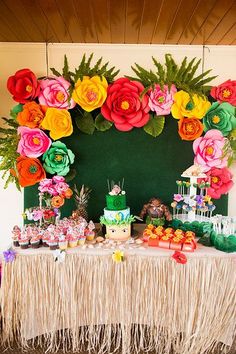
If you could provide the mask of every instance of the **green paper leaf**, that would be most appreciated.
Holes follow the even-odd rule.
[[[93,118],[91,113],[87,112],[84,112],[83,116],[79,116],[75,117],[75,121],[78,128],[84,133],[92,135],[94,133],[95,127]]]
[[[16,119],[17,116],[19,112],[21,112],[23,109],[23,105],[21,104],[19,104],[15,106],[10,110],[10,114],[12,118]]]
[[[76,174],[76,169],[70,169],[69,173],[68,173],[65,177],[66,182],[68,182],[72,181],[75,177],[77,173]]]
[[[102,131],[106,131],[110,129],[113,124],[114,123],[112,123],[104,118],[102,114],[98,114],[95,119],[95,126],[97,130]]]
[[[150,115],[151,117],[149,121],[143,128],[146,133],[154,137],[155,137],[159,136],[162,132],[164,127],[165,121],[165,117],[163,116]]]

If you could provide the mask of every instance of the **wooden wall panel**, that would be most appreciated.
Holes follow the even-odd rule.
[[[0,0],[0,40],[8,42],[14,41],[19,42],[83,43],[123,43],[146,44],[192,44],[197,45],[210,44],[215,45],[220,44],[235,45],[236,0],[118,0],[7,0]]]

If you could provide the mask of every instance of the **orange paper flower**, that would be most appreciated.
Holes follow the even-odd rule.
[[[63,204],[64,206],[64,200],[63,196],[59,195],[58,196],[54,196],[51,201],[51,203],[52,207],[56,208],[60,208]]]
[[[67,199],[70,199],[73,194],[73,191],[69,188],[64,192],[63,193],[63,197]]]
[[[34,102],[29,102],[25,104],[22,111],[18,113],[17,118],[18,123],[23,126],[26,126],[30,128],[36,128],[40,127],[41,123],[44,118],[45,112],[42,106],[33,101]]]
[[[179,128],[178,132],[180,136],[182,139],[183,140],[191,141],[194,140],[202,135],[204,127],[200,120],[196,118],[181,118],[178,122],[178,128]]]
[[[17,157],[17,162],[16,166],[18,173],[19,184],[23,187],[30,186],[35,184],[45,178],[46,178],[46,174],[44,169],[40,162],[37,158],[30,158],[22,156]]]

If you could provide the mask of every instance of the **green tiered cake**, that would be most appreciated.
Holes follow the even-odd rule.
[[[109,192],[106,196],[106,208],[104,208],[104,215],[100,218],[100,222],[106,226],[106,237],[114,240],[121,241],[129,239],[131,235],[131,224],[134,220],[134,217],[130,215],[130,208],[126,206],[126,194],[124,190],[120,186],[120,182],[118,186],[113,182],[110,188],[110,182],[108,185]]]

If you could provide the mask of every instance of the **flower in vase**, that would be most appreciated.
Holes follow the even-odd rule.
[[[31,214],[33,221],[38,221],[42,219],[43,215],[43,211],[41,210],[33,210],[32,214]]]
[[[73,99],[69,99],[69,89],[71,85],[69,82],[62,77],[55,77],[57,78],[44,79],[40,81],[40,86],[41,90],[38,97],[39,103],[48,107],[56,108],[61,109],[70,109],[74,108],[76,104]]]
[[[44,163],[43,165],[46,171],[51,174],[55,174],[63,176],[67,175],[70,169],[70,165],[74,163],[74,160],[75,156],[71,150],[67,148],[65,144],[60,141],[55,141],[57,142],[53,142],[49,150],[43,155],[43,159]]]
[[[59,194],[63,194],[68,188],[69,187],[67,183],[63,182],[57,182],[59,183],[55,184],[55,189],[58,193]]]
[[[75,102],[79,104],[85,111],[90,112],[102,106],[107,97],[107,89],[108,85],[107,81],[105,77],[96,75],[92,77],[84,76],[82,82],[80,79],[75,83],[75,87],[72,96]]]
[[[224,149],[226,142],[226,140],[223,135],[219,130],[213,129],[207,132],[204,136],[196,139],[193,143],[193,150],[195,154],[194,164],[201,165],[205,172],[209,171],[212,167],[224,168],[227,164],[228,156],[224,154]]]
[[[49,136],[54,140],[61,139],[59,138],[70,136],[73,132],[73,127],[70,113],[65,109],[49,108],[48,108],[44,119],[41,124],[42,128],[43,128],[50,131]]]
[[[65,202],[63,197],[59,195],[56,196],[55,196],[51,199],[51,203],[52,207],[57,208],[59,208],[64,205],[64,201]]]
[[[33,158],[37,158],[43,154],[48,150],[51,145],[51,139],[41,130],[37,128],[32,129],[24,126],[20,126],[17,131],[20,136],[21,136],[20,140],[18,144],[17,152],[21,155]]]
[[[13,96],[13,99],[18,102],[23,104],[29,101],[31,101],[35,99],[38,95],[40,90],[40,86],[35,75],[31,70],[27,69],[21,69],[16,72],[15,75],[9,77],[7,83],[7,87],[9,91]]]
[[[150,118],[149,114],[150,108],[148,105],[148,96],[146,93],[140,100],[140,96],[145,87],[139,82],[130,80],[127,78],[121,78],[116,80],[115,80],[113,84],[109,85],[107,92],[107,99],[101,109],[101,112],[104,118],[111,122],[113,122],[116,128],[121,131],[129,131],[136,127],[142,127],[147,124]]]
[[[180,119],[186,117],[190,118],[194,117],[198,119],[200,119],[204,116],[211,105],[210,103],[207,99],[195,94],[190,97],[189,93],[186,92],[182,90],[174,94],[174,103],[171,108],[171,112],[173,117],[177,119]]]
[[[236,106],[236,80],[228,80],[223,83],[217,86],[211,88],[210,95],[214,98],[219,102],[227,102],[235,106]]]
[[[170,114],[171,107],[173,103],[173,96],[177,91],[176,87],[172,84],[169,90],[168,85],[164,85],[163,90],[161,88],[159,84],[156,84],[153,90],[150,91],[148,104],[151,110],[155,111],[156,115],[166,115]]]

